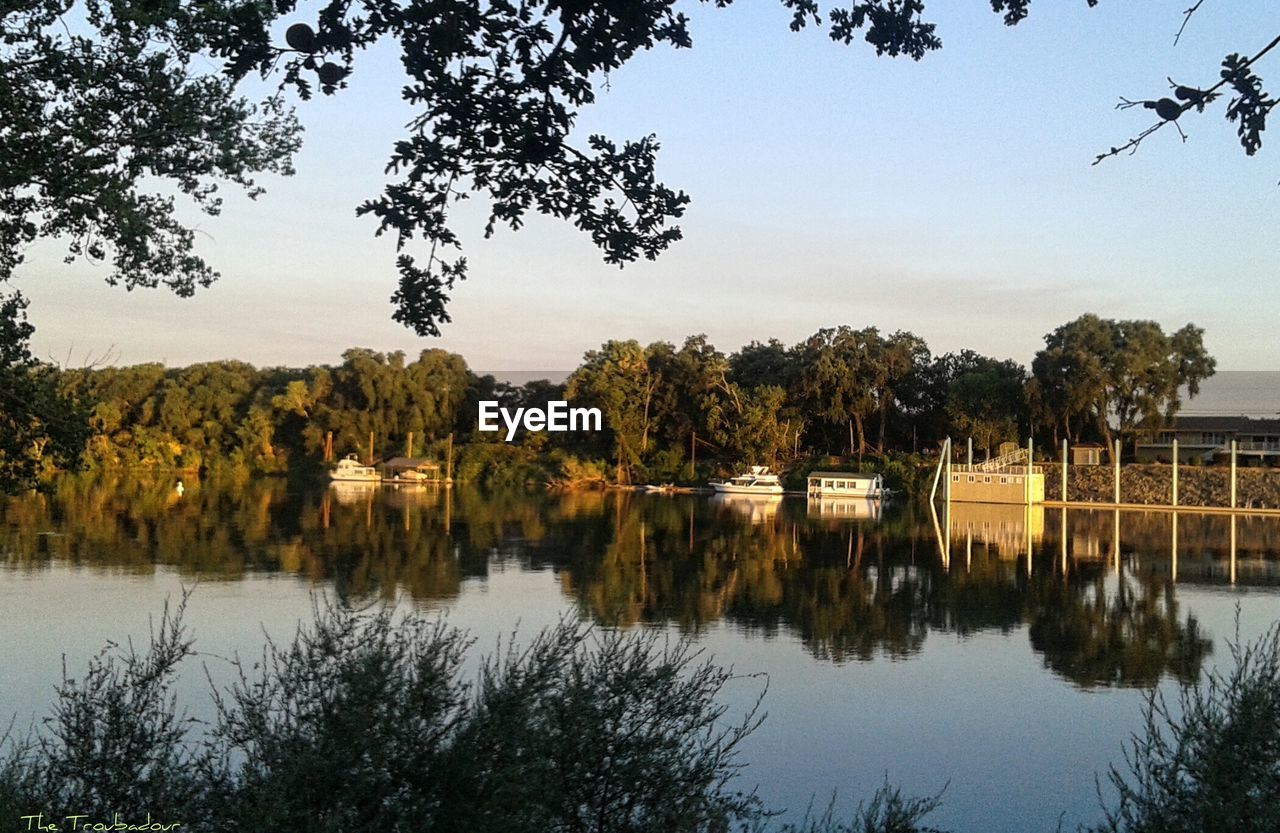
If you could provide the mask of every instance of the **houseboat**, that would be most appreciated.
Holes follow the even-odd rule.
[[[860,474],[843,472],[814,471],[807,476],[807,496],[812,499],[843,498],[860,498],[879,499],[885,496],[882,476],[878,474]]]
[[[382,477],[374,467],[362,464],[356,455],[352,454],[337,462],[337,467],[329,472],[330,480],[337,482],[359,482],[376,483],[381,481]]]
[[[714,481],[709,484],[716,493],[758,495],[781,495],[784,490],[777,475],[771,474],[766,466],[752,466],[748,473],[737,476],[725,481]]]

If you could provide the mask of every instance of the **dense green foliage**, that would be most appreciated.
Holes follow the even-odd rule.
[[[33,330],[25,316],[26,300],[16,293],[0,296],[0,494],[29,487],[35,483],[37,475],[47,467],[75,467],[89,430],[84,413],[73,397],[65,395],[58,388],[58,376],[53,368],[34,359],[29,350],[28,341]]]
[[[452,437],[456,477],[489,485],[661,482],[698,483],[748,464],[764,464],[803,473],[824,459],[828,467],[884,471],[898,490],[915,491],[920,453],[934,451],[945,437],[973,437],[980,452],[1037,432],[1080,439],[1109,440],[1115,430],[1127,438],[1141,425],[1156,425],[1178,411],[1182,386],[1194,395],[1215,364],[1203,349],[1202,331],[1190,323],[1168,337],[1154,321],[1107,321],[1088,314],[1049,333],[1028,374],[1020,364],[964,351],[934,357],[923,339],[906,331],[884,335],[876,328],[826,328],[795,345],[753,342],[727,356],[699,334],[678,347],[666,342],[611,341],[590,352],[562,385],[538,380],[517,388],[471,372],[460,355],[426,349],[412,362],[402,354],[350,348],[338,366],[258,369],[238,361],[211,362],[173,370],[157,364],[30,374],[58,388],[52,395],[85,403],[92,432],[83,461],[94,469],[145,466],[189,470],[229,467],[268,474],[319,468],[330,433],[335,459],[350,454],[376,460],[401,455],[432,457],[444,464]],[[540,407],[563,397],[579,407],[598,407],[604,419],[601,432],[519,432],[513,444],[497,433],[477,431],[477,402],[495,399],[508,409]],[[27,459],[58,466],[66,462],[65,448],[26,434],[20,444]]]
[[[411,431],[418,452],[464,425],[474,426],[474,410],[467,410],[482,382],[468,371],[461,357],[439,350],[424,350],[414,362],[406,362],[404,354],[348,349],[340,366],[302,369],[256,368],[240,362],[213,362],[169,370],[158,364],[64,372],[62,387],[91,404],[90,423],[95,433],[87,446],[86,463],[97,468],[141,465],[183,469],[216,468],[229,465],[261,472],[276,472],[320,461],[327,433],[332,432],[335,456],[358,452],[367,457],[369,434],[375,435],[379,456],[384,449],[396,453],[405,446]]]
[[[210,69],[208,57],[219,52],[219,41],[237,32],[256,4],[224,2],[116,3],[105,0],[18,0],[0,6],[0,218],[0,281],[7,280],[24,258],[24,249],[37,238],[60,238],[69,244],[70,256],[113,262],[109,281],[130,287],[163,284],[186,296],[218,275],[194,250],[195,232],[180,216],[173,194],[180,193],[209,215],[221,209],[218,185],[229,182],[256,197],[260,190],[252,177],[262,173],[291,173],[290,159],[300,142],[300,127],[277,95],[255,106],[237,91],[237,77]]]
[[[1117,321],[1086,314],[1046,335],[1046,348],[1037,354],[1032,364],[1032,401],[1046,423],[1052,425],[1054,437],[1076,438],[1088,430],[1111,443],[1114,425],[1121,439],[1128,439],[1138,425],[1156,423],[1175,414],[1181,405],[1179,389],[1186,386],[1189,396],[1197,395],[1200,382],[1213,374],[1216,363],[1203,347],[1203,330],[1189,323],[1169,336],[1154,321]]]

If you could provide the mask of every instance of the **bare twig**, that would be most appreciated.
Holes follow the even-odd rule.
[[[1197,0],[1194,5],[1187,9],[1183,13],[1184,17],[1180,26],[1176,34],[1173,42],[1176,47],[1178,44],[1181,36],[1185,30],[1191,18],[1205,0]]]

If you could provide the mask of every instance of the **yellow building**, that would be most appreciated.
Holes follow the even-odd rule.
[[[1033,466],[1029,474],[1025,465],[1018,466],[988,467],[984,465],[964,466],[952,466],[949,487],[949,497],[951,501],[1012,504],[1041,503],[1045,498],[1045,486],[1043,469]]]

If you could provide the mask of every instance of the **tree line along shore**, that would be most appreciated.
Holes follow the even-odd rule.
[[[31,406],[13,447],[0,454],[0,466],[10,487],[62,469],[150,468],[182,471],[234,469],[261,474],[320,472],[329,446],[335,458],[413,456],[444,460],[452,448],[452,476],[489,486],[546,483],[573,485],[661,482],[695,483],[751,463],[783,469],[796,483],[809,469],[833,465],[882,471],[895,488],[915,489],[925,455],[935,454],[945,436],[971,437],[980,455],[1002,443],[1035,434],[1044,443],[1127,440],[1171,417],[1215,369],[1199,328],[1190,323],[1168,335],[1157,322],[1109,320],[1088,313],[1049,332],[1028,366],[966,350],[935,355],[916,333],[844,326],[822,329],[797,344],[754,341],[728,355],[697,334],[680,343],[612,340],[588,352],[562,385],[543,380],[516,386],[471,371],[462,356],[439,349],[424,350],[412,361],[403,353],[349,348],[338,365],[258,368],[240,361],[215,361],[174,368],[157,364],[60,370],[31,360],[0,375],[0,388],[22,375]],[[599,432],[521,432],[513,443],[476,429],[478,402],[497,399],[504,407],[542,408],[557,399],[601,410],[604,425]]]

